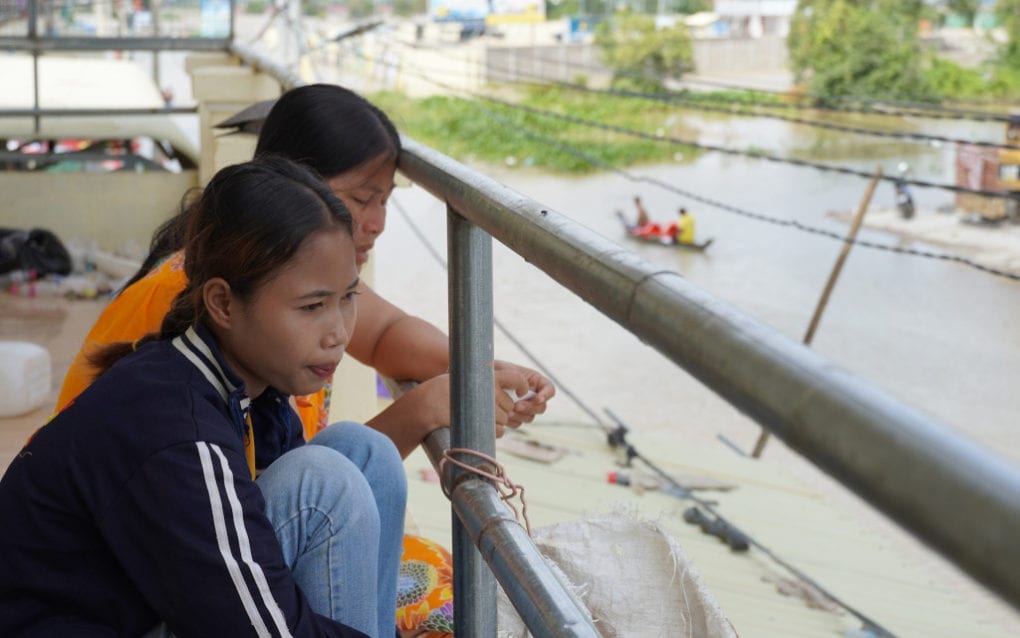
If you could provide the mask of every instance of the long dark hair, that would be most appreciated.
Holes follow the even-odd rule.
[[[152,340],[173,338],[204,319],[207,311],[202,301],[202,289],[206,281],[217,277],[226,280],[232,292],[243,301],[250,300],[261,284],[292,259],[303,242],[312,234],[321,230],[339,228],[351,236],[353,221],[348,210],[326,185],[317,173],[281,156],[263,155],[250,162],[226,167],[215,175],[191,210],[184,236],[186,287],[177,295],[158,332],[152,333],[135,343],[115,343],[99,349],[89,356],[90,361],[100,374],[139,344]]]
[[[349,171],[381,155],[388,155],[397,160],[401,151],[400,136],[392,121],[381,109],[351,90],[331,84],[314,84],[295,88],[283,94],[268,114],[259,134],[255,155],[271,154],[280,155],[307,165],[327,179]],[[139,269],[125,284],[124,289],[143,277],[159,263],[183,247],[184,235],[197,193],[189,193],[182,202],[179,212],[156,230],[151,239],[149,253]]]

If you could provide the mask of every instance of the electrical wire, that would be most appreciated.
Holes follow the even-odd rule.
[[[1015,120],[1019,115],[990,111],[978,111],[954,108],[932,103],[900,101],[863,97],[824,96],[802,95],[787,91],[745,86],[713,80],[682,76],[678,81],[689,84],[703,85],[757,94],[777,96],[777,100],[755,102],[723,96],[714,96],[715,100],[740,102],[762,106],[780,106],[791,108],[861,113],[866,114],[964,120],[1009,122]],[[615,72],[607,67],[539,56],[529,56],[528,61],[535,60],[585,70],[612,73],[619,77],[647,80],[661,81],[661,76],[632,72]],[[903,110],[889,109],[890,105],[894,107],[908,107]],[[802,100],[805,104],[791,103],[791,100]],[[1000,104],[1011,105],[1009,101],[1004,99]],[[876,105],[871,107],[853,105]]]
[[[529,138],[569,154],[600,168],[620,175],[633,182],[653,184],[663,189],[724,211],[731,212],[747,218],[797,230],[862,247],[929,259],[959,263],[989,274],[1020,282],[1020,275],[983,264],[959,255],[889,245],[856,238],[851,240],[835,232],[792,219],[780,218],[742,208],[682,189],[657,179],[644,176],[638,176],[555,139],[540,135],[520,126],[490,109],[474,104],[478,109],[501,124]],[[469,91],[455,88],[440,82],[428,74],[421,74],[422,78],[448,91],[475,95]],[[511,108],[525,108],[515,104],[491,98],[495,102]],[[874,176],[860,170],[853,173],[870,179]],[[928,184],[914,180],[905,180],[909,183]],[[381,64],[394,64],[388,61],[376,61]]]
[[[496,75],[506,73],[531,79],[538,82],[528,82],[504,78],[499,80],[505,83],[527,85],[550,85],[587,93],[643,99],[676,106],[684,109],[723,113],[723,114],[779,120],[811,127],[847,133],[933,144],[964,144],[981,147],[1008,150],[1020,150],[1020,145],[989,141],[977,141],[938,135],[905,131],[887,131],[858,127],[783,114],[747,110],[747,107],[759,107],[789,109],[832,110],[794,104],[758,101],[736,100],[710,94],[694,95],[688,92],[651,93],[622,89],[595,89],[579,83],[554,80],[516,68],[512,71],[495,69]],[[729,106],[713,106],[704,102],[720,102]],[[890,115],[884,112],[874,111],[869,113],[876,115]],[[556,62],[539,56],[539,61]],[[407,43],[394,40],[403,46],[410,47]],[[451,55],[443,57],[454,59]]]
[[[592,409],[574,393],[567,388],[541,361],[514,336],[505,325],[493,317],[494,325],[519,348],[532,363],[556,385],[559,391],[566,395],[591,418],[606,435],[611,448],[623,448],[628,465],[635,458],[641,461],[671,486],[673,495],[690,500],[707,511],[727,528],[736,532],[752,546],[806,584],[861,621],[865,629],[880,637],[886,638],[894,636],[887,629],[838,597],[802,571],[783,559],[770,548],[727,520],[718,510],[714,504],[696,495],[640,452],[626,438],[628,428],[607,408],[606,413],[618,423],[615,428],[604,423]],[[444,270],[448,269],[447,262],[415,223],[396,197],[391,197],[389,201],[395,206],[409,227],[428,252]]]
[[[607,427],[599,418],[596,412],[589,407],[560,379],[532,352],[518,339],[511,332],[499,319],[494,316],[493,321],[495,327],[523,353],[544,375],[552,381],[557,388],[559,393],[566,395],[575,405],[591,418],[601,428]],[[424,234],[413,221],[408,213],[397,198],[391,196],[389,202],[393,204],[416,236],[430,254],[441,266],[445,271],[448,267],[446,260],[432,245]]]

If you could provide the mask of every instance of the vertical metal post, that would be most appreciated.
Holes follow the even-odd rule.
[[[471,448],[489,455],[495,454],[493,343],[492,256],[491,237],[448,207],[447,215],[448,234],[451,401],[451,448]],[[495,637],[497,628],[496,607],[496,580],[457,515],[452,513],[454,577],[454,609],[455,631],[456,635],[482,638]],[[482,480],[461,476],[466,471],[449,465],[451,469],[450,485],[455,485],[461,480]],[[476,465],[481,460],[466,456],[458,460]]]
[[[39,111],[40,107],[39,96],[39,59],[40,51],[33,45],[37,44],[37,21],[38,13],[37,0],[29,0],[28,7],[28,38],[33,46],[32,52],[33,74],[33,110],[36,112],[33,118],[34,126],[34,133],[39,133],[41,126]]]
[[[160,18],[161,10],[161,0],[151,0],[150,5],[153,29],[153,37],[157,38],[161,36],[161,22]],[[161,82],[160,65],[159,67],[160,55],[159,49],[152,51],[152,75],[155,86],[162,92],[163,88]],[[169,106],[169,102],[164,99],[166,105]]]

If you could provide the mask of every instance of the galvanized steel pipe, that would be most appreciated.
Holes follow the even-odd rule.
[[[520,524],[513,518],[497,492],[490,484],[479,480],[462,482],[452,493],[453,508],[491,568],[534,638],[599,637],[599,633],[553,573]]]
[[[243,62],[254,69],[263,72],[272,77],[278,82],[283,90],[288,90],[305,84],[298,74],[290,70],[284,66],[268,58],[257,50],[249,46],[231,40],[226,48],[229,52],[237,57]]]
[[[449,294],[451,445],[455,448],[467,448],[493,456],[495,452],[495,424],[493,350],[492,245],[490,236],[460,216],[452,208],[448,210]],[[458,517],[451,513],[453,530],[454,586],[454,616],[458,633],[467,636],[495,636],[497,627],[496,608],[496,581]],[[479,482],[479,478],[455,466],[441,480],[454,487],[460,480]],[[478,465],[480,460],[472,456],[459,459],[470,465]]]

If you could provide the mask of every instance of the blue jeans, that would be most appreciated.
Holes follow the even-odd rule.
[[[372,428],[353,422],[340,422],[330,426],[315,436],[305,448],[320,446],[337,451],[356,467],[370,488],[379,523],[370,542],[377,545],[377,591],[372,593],[372,604],[366,601],[361,611],[344,605],[343,600],[348,594],[354,601],[371,581],[366,577],[371,573],[348,568],[338,561],[332,574],[334,581],[344,579],[343,583],[332,582],[331,602],[324,599],[328,588],[322,584],[330,577],[321,562],[312,561],[317,567],[311,581],[306,584],[296,565],[294,571],[296,580],[308,599],[313,610],[337,618],[343,618],[344,622],[369,634],[389,638],[395,634],[396,592],[398,573],[402,554],[407,492],[406,476],[401,457],[390,439]],[[288,545],[298,539],[286,538],[286,530],[274,516],[267,496],[267,514],[273,523],[287,559],[293,556],[294,549]],[[347,619],[347,610],[363,613],[377,608],[377,625],[368,625],[366,630]],[[372,555],[367,547],[354,547],[352,542],[349,547],[356,553]],[[337,604],[344,609],[345,616],[337,616],[323,610],[337,611]],[[347,578],[337,579],[336,574],[347,574]],[[318,595],[310,593],[313,585]],[[378,631],[370,631],[372,626],[378,626]],[[327,474],[334,483],[337,477]],[[262,488],[262,476],[257,481]]]
[[[397,577],[401,558],[407,485],[401,458],[390,438],[362,424],[341,421],[323,430],[306,445],[286,453],[271,464],[256,480],[266,502],[266,515],[274,527],[286,562],[313,611],[331,617],[374,637],[391,638],[395,635]],[[147,633],[145,638],[162,638],[172,636],[164,624]]]

